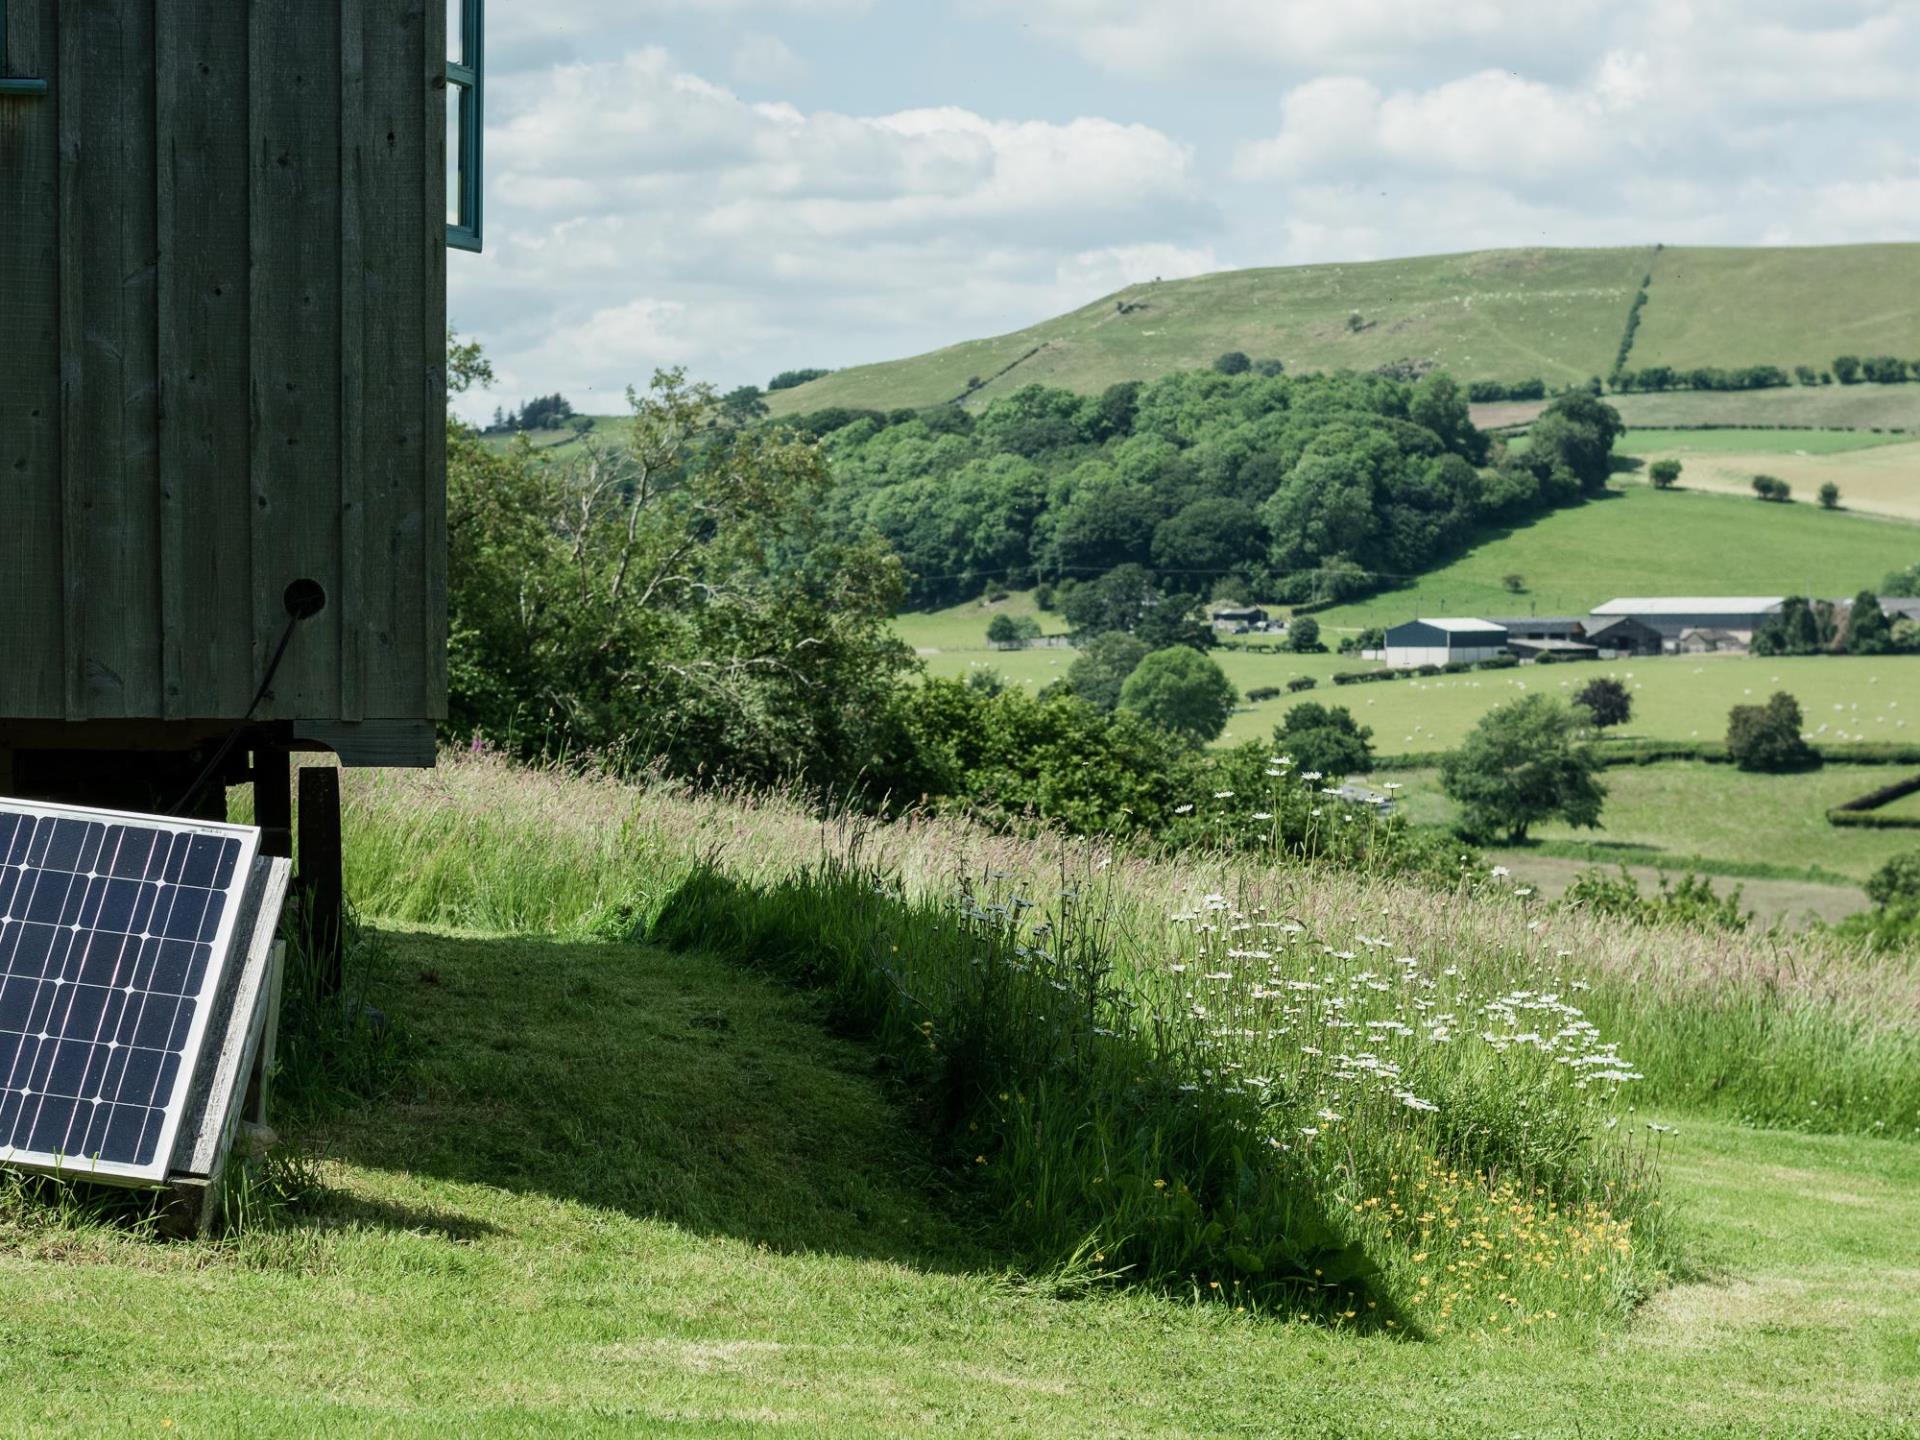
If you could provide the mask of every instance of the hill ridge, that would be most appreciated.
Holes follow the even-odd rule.
[[[1899,242],[1797,247],[1517,247],[1402,258],[1224,270],[1185,279],[1136,282],[1058,316],[1004,334],[962,341],[918,355],[853,367],[766,397],[777,415],[841,405],[887,409],[985,401],[1035,381],[1090,393],[1122,379],[1151,380],[1176,370],[1204,367],[1229,349],[1281,361],[1291,371],[1366,369],[1406,361],[1448,369],[1462,380],[1577,382],[1612,371],[1645,277],[1652,278],[1630,336],[1633,365],[1828,365],[1836,353],[1920,355],[1920,311],[1902,298],[1920,288],[1920,243]]]

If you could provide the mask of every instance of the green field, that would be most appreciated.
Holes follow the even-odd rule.
[[[1069,314],[999,337],[971,340],[916,357],[854,367],[768,398],[777,414],[843,405],[885,409],[987,399],[1033,382],[1092,392],[1115,382],[1205,366],[1226,350],[1282,360],[1291,370],[1364,369],[1406,359],[1429,361],[1465,379],[1579,381],[1611,371],[1630,305],[1644,275],[1653,276],[1629,364],[1738,366],[1764,362],[1826,366],[1837,353],[1920,354],[1920,245],[1731,249],[1655,248],[1489,251],[1363,263],[1233,271],[1186,280],[1138,284]]]
[[[1651,286],[1628,364],[1634,368],[1663,364],[1681,368],[1772,363],[1789,369],[1802,362],[1824,371],[1836,354],[1913,356],[1920,351],[1920,248],[1902,243],[1826,247],[1664,248],[1653,262]]]
[[[1560,1203],[1539,1195],[1467,1211],[1485,1177],[1425,1167],[1414,1188],[1441,1256],[1483,1256],[1499,1292],[1484,1295],[1421,1251],[1475,1322],[1392,1331],[1373,1314],[1235,1308],[1203,1281],[1152,1287],[1100,1272],[1098,1252],[1045,1268],[1015,1262],[982,1165],[1013,1156],[1024,1129],[948,1138],[928,1097],[943,1066],[902,1066],[841,1001],[740,936],[726,954],[601,938],[668,911],[716,865],[753,905],[822,856],[851,854],[922,896],[997,864],[1055,886],[1107,848],[1011,842],[941,817],[902,827],[840,824],[778,797],[716,797],[515,768],[487,755],[450,756],[438,772],[350,772],[346,785],[350,888],[366,916],[391,916],[356,955],[406,1063],[302,1116],[281,1105],[288,1149],[236,1234],[167,1245],[75,1193],[0,1186],[2,1418],[16,1434],[892,1436],[989,1432],[1011,1436],[1544,1436],[1547,1440],[1898,1436],[1920,1417],[1920,1278],[1911,1262],[1920,1191],[1907,1018],[1918,1003],[1908,962],[1826,944],[1603,925],[1494,887],[1447,897],[1379,877],[1122,854],[1110,880],[1117,985],[1134,985],[1174,932],[1164,906],[1222,888],[1368,952],[1394,934],[1446,976],[1573,973],[1591,1011],[1666,1098],[1615,1112],[1659,1171],[1662,1248],[1633,1244],[1534,1251]],[[1641,1276],[1580,1314],[1527,1309],[1506,1288],[1595,1282],[1601,1260]],[[1360,987],[1369,959],[1314,943],[1272,963]],[[787,911],[825,953],[845,909]],[[1182,1084],[1165,1103],[1202,1112],[1214,1094]],[[1058,1063],[1034,1087],[1075,1086],[1075,1067]],[[1763,1032],[1771,1064],[1742,1064]],[[1754,1105],[1783,1129],[1742,1125]],[[1509,1055],[1485,1082],[1526,1070]],[[1426,1062],[1452,1064],[1467,1036]]]
[[[0,1215],[6,1354],[0,1412],[14,1434],[886,1436],[903,1434],[1421,1436],[1504,1433],[1635,1436],[1892,1435],[1916,1413],[1916,1299],[1907,1241],[1920,1225],[1920,1148],[1894,1141],[1780,1134],[1674,1115],[1662,1165],[1707,1270],[1658,1296],[1626,1330],[1497,1344],[1410,1344],[1119,1290],[1065,1298],[1005,1270],[983,1235],[959,1222],[868,1052],[825,1031],[810,999],[723,962],[629,946],[393,932],[375,996],[399,1023],[430,1039],[414,1092],[302,1129],[297,1139],[321,1154],[302,1203],[278,1224],[225,1241],[168,1245],[10,1205]]]
[[[1604,397],[1631,427],[1782,426],[1839,429],[1893,429],[1920,430],[1920,383],[1890,385],[1860,384],[1849,386],[1787,387],[1742,391],[1683,391],[1613,394]]]
[[[1710,869],[1861,882],[1894,854],[1920,849],[1920,832],[1834,826],[1826,820],[1827,809],[1910,774],[1897,767],[1833,764],[1805,774],[1768,775],[1743,772],[1730,765],[1688,761],[1608,768],[1602,777],[1608,789],[1600,831],[1576,830],[1556,823],[1535,828],[1533,839],[1555,853],[1577,845],[1598,861],[1677,868],[1699,859]],[[1408,818],[1418,823],[1450,824],[1457,810],[1440,791],[1437,771],[1384,771],[1374,779],[1398,783]]]
[[[1330,683],[1333,672],[1369,667],[1357,659],[1329,654],[1300,656],[1279,650],[1216,650],[1214,657],[1242,694],[1253,688],[1281,686],[1297,676],[1313,676],[1317,688],[1237,710],[1221,743],[1263,738],[1301,699],[1346,705],[1373,730],[1375,751],[1387,755],[1452,749],[1488,709],[1532,692],[1569,694],[1601,674],[1623,679],[1633,694],[1634,718],[1622,733],[1660,741],[1717,740],[1724,736],[1728,710],[1735,704],[1756,703],[1782,688],[1800,699],[1809,732],[1821,743],[1883,742],[1920,743],[1920,657],[1815,657],[1679,656],[1466,673],[1339,687]],[[942,649],[922,656],[930,674],[957,676],[988,668],[1015,684],[1034,690],[1064,676],[1076,652],[1047,648],[995,653],[976,640],[977,649]],[[895,626],[916,645],[925,633],[919,616],[902,616]]]
[[[1615,454],[1638,458],[1713,456],[1760,454],[1825,457],[1908,443],[1902,434],[1842,429],[1776,429],[1754,428],[1701,429],[1648,427],[1630,429],[1615,440]]]
[[[1581,615],[1613,597],[1683,593],[1722,595],[1805,593],[1824,596],[1849,595],[1920,558],[1920,534],[1904,525],[1798,504],[1786,506],[1686,492],[1659,493],[1639,484],[1618,490],[1605,499],[1554,512],[1478,546],[1451,564],[1420,578],[1414,584],[1325,612],[1318,618],[1335,631],[1396,623],[1417,616]],[[1511,572],[1524,577],[1525,594],[1507,593],[1502,578]]]

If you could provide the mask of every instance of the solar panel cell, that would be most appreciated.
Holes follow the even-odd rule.
[[[130,1178],[162,1178],[210,1004],[230,947],[239,886],[257,848],[257,832],[0,802],[0,1159],[84,1169]]]

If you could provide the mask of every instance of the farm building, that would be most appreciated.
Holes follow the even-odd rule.
[[[1891,620],[1903,619],[1920,621],[1920,597],[1901,597],[1881,596],[1878,601],[1882,612]]]
[[[1663,639],[1660,631],[1632,617],[1623,617],[1607,621],[1595,619],[1588,624],[1586,642],[1593,644],[1604,656],[1657,656],[1662,653]]]
[[[1510,640],[1582,641],[1585,637],[1585,626],[1581,619],[1573,617],[1540,617],[1506,618],[1495,617],[1489,622],[1507,630]]]
[[[1677,654],[1700,654],[1730,652],[1743,653],[1749,648],[1751,634],[1708,627],[1691,627],[1682,632],[1673,646]]]
[[[1388,629],[1385,635],[1385,658],[1389,667],[1402,668],[1484,660],[1501,655],[1508,645],[1508,632],[1503,626],[1486,620],[1467,618],[1419,618]]]
[[[1599,658],[1600,650],[1594,645],[1585,641],[1549,638],[1525,638],[1515,637],[1509,641],[1508,651],[1521,660],[1549,658],[1556,660],[1589,660]]]
[[[224,813],[224,784],[258,780],[268,849],[285,855],[289,750],[334,750],[348,764],[431,764],[447,691],[445,403],[447,250],[479,248],[480,0],[358,0],[353,4],[18,0],[0,6],[0,314],[7,323],[0,372],[0,792],[136,808]]]
[[[1659,633],[1665,649],[1673,649],[1684,630],[1703,629],[1730,631],[1744,636],[1743,645],[1766,619],[1777,613],[1785,598],[1781,596],[1759,597],[1640,597],[1618,598],[1596,607],[1588,624],[1589,634],[1609,619],[1631,618]]]
[[[1210,619],[1214,628],[1235,633],[1240,633],[1257,628],[1266,628],[1270,619],[1269,612],[1262,607],[1254,606],[1220,605],[1211,610]]]

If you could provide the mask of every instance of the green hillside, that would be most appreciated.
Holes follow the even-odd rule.
[[[1408,586],[1327,611],[1319,617],[1324,626],[1337,629],[1396,624],[1415,615],[1581,615],[1614,596],[1684,593],[1715,595],[1806,593],[1824,596],[1849,595],[1920,557],[1920,528],[1802,504],[1772,505],[1753,500],[1634,486],[1584,505],[1555,511],[1486,542]],[[1526,591],[1509,594],[1502,581],[1509,574],[1521,575]]]
[[[916,357],[856,367],[768,397],[777,414],[841,405],[889,408],[988,398],[1033,382],[1092,392],[1114,382],[1203,366],[1228,349],[1283,361],[1290,371],[1373,367],[1401,360],[1430,361],[1466,379],[1542,378],[1551,385],[1609,373],[1631,304],[1643,277],[1653,276],[1631,357],[1633,365],[1827,364],[1836,353],[1920,355],[1920,244],[1802,248],[1662,248],[1501,250],[1363,263],[1240,270],[1182,280],[1135,285],[1064,316],[1000,337],[968,341]]]

